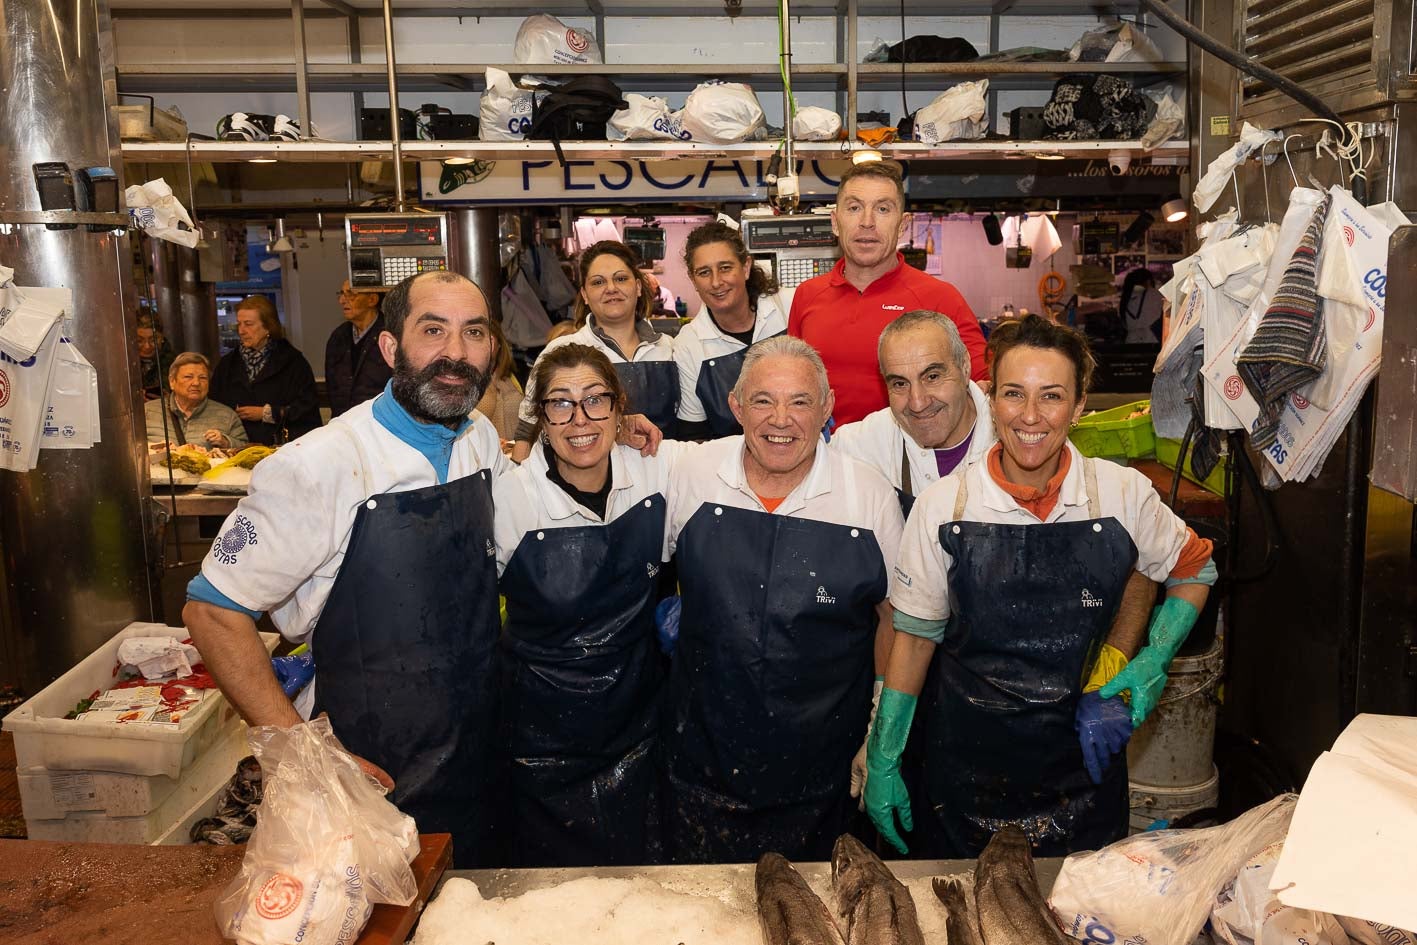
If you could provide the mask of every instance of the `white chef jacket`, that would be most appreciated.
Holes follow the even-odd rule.
[[[573,333],[554,339],[546,345],[537,361],[547,353],[565,344],[575,343],[590,346],[604,353],[612,364],[637,362],[674,360],[674,346],[672,337],[654,331],[645,320],[637,321],[636,326],[641,340],[628,359],[603,340],[594,325],[594,315],[589,315],[585,325]],[[518,412],[519,418],[518,438],[523,438],[538,419],[540,406],[534,378],[536,370],[535,364],[528,378],[523,399]],[[631,412],[639,412],[631,404]]]
[[[834,446],[879,471],[895,489],[902,489],[901,460],[903,450],[908,459],[911,481],[911,495],[918,495],[940,478],[934,450],[918,446],[899,424],[890,408],[886,407],[872,413],[861,420],[839,426],[832,434],[831,441]],[[996,439],[988,399],[974,381],[967,381],[967,388],[975,407],[976,417],[972,439],[959,468],[972,464],[983,458]]]
[[[683,328],[675,339],[674,359],[678,368],[681,390],[678,416],[681,421],[702,422],[708,418],[698,396],[697,387],[701,366],[712,359],[736,353],[748,347],[737,339],[722,332],[713,320],[706,306]],[[786,288],[773,295],[764,295],[758,299],[755,323],[752,338],[754,343],[786,332],[794,289]]]
[[[937,482],[919,495],[906,526],[891,581],[891,603],[900,612],[924,621],[945,620],[952,612],[948,576],[952,561],[939,542],[939,526],[955,521],[1027,526],[1043,524],[994,482],[985,462],[978,462]],[[1100,518],[1114,518],[1128,533],[1139,554],[1135,569],[1158,583],[1166,581],[1190,538],[1187,525],[1165,506],[1150,480],[1138,471],[1104,460],[1087,460],[1094,465]],[[1090,520],[1083,456],[1069,443],[1071,462],[1054,506],[1045,524]],[[955,505],[961,480],[968,483],[963,516],[955,517]],[[1079,600],[1087,589],[1079,587]]]
[[[877,472],[826,444],[818,444],[810,472],[772,513],[851,527],[853,538],[874,539],[882,555],[888,575],[894,566],[903,526],[899,503],[892,488]],[[709,504],[766,512],[747,480],[743,464],[744,438],[741,434],[700,444],[673,466],[670,482],[668,526],[668,553],[673,554],[679,534],[701,505]]]
[[[657,494],[665,496],[671,467],[677,457],[692,446],[664,440],[655,457],[642,457],[638,450],[619,444],[610,453],[611,487],[603,520],[575,500],[563,489],[547,477],[548,465],[544,449],[536,444],[525,462],[494,483],[496,550],[499,576],[503,573],[518,547],[529,535],[547,529],[606,525]]]
[[[313,630],[338,575],[357,511],[371,496],[413,490],[438,484],[437,472],[425,456],[378,421],[373,414],[377,399],[365,402],[282,448],[255,467],[248,494],[228,517],[202,566],[202,576],[233,602],[252,611],[268,611],[281,634],[293,642],[305,641]],[[447,481],[474,475],[496,477],[512,467],[501,451],[498,432],[483,415],[474,413],[472,422],[452,444]]]

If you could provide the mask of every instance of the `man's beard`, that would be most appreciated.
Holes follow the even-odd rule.
[[[474,410],[486,387],[487,375],[468,362],[439,358],[416,372],[400,347],[396,350],[392,387],[392,392],[397,402],[414,417],[420,421],[455,427]],[[448,385],[437,378],[440,373],[468,380],[466,386]]]

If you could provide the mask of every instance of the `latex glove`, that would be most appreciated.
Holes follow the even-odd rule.
[[[903,855],[909,851],[896,829],[897,820],[905,831],[913,831],[913,820],[908,793],[900,773],[900,763],[918,698],[886,687],[882,693],[876,720],[867,742],[867,776],[863,792],[867,814],[885,839]]]
[[[1169,596],[1155,612],[1149,630],[1149,641],[1116,676],[1098,691],[1105,700],[1125,690],[1130,690],[1131,721],[1134,727],[1140,727],[1155,707],[1165,686],[1169,665],[1199,616],[1195,607],[1179,597]]]
[[[868,776],[866,759],[870,730],[874,724],[884,683],[882,676],[877,676],[873,685],[872,705],[869,718],[867,735],[852,762],[850,780],[850,796],[859,798],[858,810],[865,811],[864,787]]]
[[[1128,662],[1127,657],[1118,649],[1108,644],[1102,644],[1088,679],[1083,687],[1083,693],[1090,693],[1100,689],[1120,672]],[[1127,698],[1124,692],[1123,699]]]
[[[676,595],[662,599],[655,609],[655,622],[659,646],[662,652],[667,656],[672,656],[677,644],[682,606],[682,598]]]
[[[1094,784],[1101,784],[1105,772],[1110,765],[1114,756],[1125,748],[1133,729],[1127,705],[1118,698],[1104,698],[1097,692],[1085,693],[1079,700],[1075,717],[1075,725],[1086,769]]]
[[[272,667],[285,695],[293,698],[313,678],[315,671],[312,653],[308,650],[301,653],[272,658]]]

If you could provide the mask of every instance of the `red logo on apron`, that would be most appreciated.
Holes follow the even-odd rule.
[[[256,902],[256,911],[262,917],[269,920],[280,920],[292,914],[300,903],[303,891],[303,884],[295,877],[282,873],[274,873],[259,890]]]
[[[1225,382],[1223,387],[1224,394],[1228,400],[1238,400],[1243,391],[1243,385],[1241,379],[1236,375],[1231,375]]]
[[[11,393],[11,385],[8,376],[4,371],[0,371],[0,408],[3,408],[9,401]]]

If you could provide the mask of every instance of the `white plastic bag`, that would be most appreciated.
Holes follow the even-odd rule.
[[[675,139],[679,137],[678,123],[671,123],[671,111],[667,101],[663,98],[646,96],[635,93],[625,93],[624,98],[628,107],[614,112],[607,126],[607,140],[654,140]]]
[[[1048,901],[1064,931],[1076,938],[1088,941],[1143,941],[1151,945],[1190,945],[1207,920],[1218,893],[1257,851],[1284,838],[1298,797],[1291,794],[1277,797],[1228,823],[1207,829],[1153,831],[1132,836],[1094,852],[1075,854],[1066,858]]]
[[[1227,884],[1217,897],[1211,918],[1212,931],[1216,940],[1227,945],[1245,945],[1250,942],[1260,945],[1349,945],[1349,938],[1335,917],[1326,913],[1283,906],[1268,886],[1284,843],[1279,842],[1267,846],[1248,861],[1232,882]]]
[[[11,357],[0,344],[0,468],[24,473],[34,468],[37,462],[42,432],[42,422],[48,403],[62,326],[61,320],[55,319],[34,354],[22,359]]]
[[[1178,95],[1174,87],[1169,85],[1156,88],[1150,88],[1139,90],[1157,105],[1156,113],[1140,140],[1142,150],[1151,150],[1164,142],[1185,135],[1185,113],[1184,98]]]
[[[250,839],[240,874],[230,883],[214,907],[221,934],[245,945],[348,945],[357,939],[375,903],[407,905],[417,896],[417,885],[409,865],[420,849],[415,823],[395,808],[334,737],[328,718],[322,717],[286,728],[260,727],[248,736],[263,772],[264,792],[258,823]]]
[[[985,120],[988,79],[983,79],[973,82],[964,82],[949,88],[916,113],[914,125],[914,139],[929,144],[958,139],[975,139],[983,137],[988,127]]]
[[[144,184],[129,186],[125,191],[125,200],[133,226],[142,230],[152,237],[167,240],[191,248],[197,245],[199,237],[187,212],[164,179],[159,178]]]
[[[554,16],[547,14],[536,14],[526,18],[518,29],[515,41],[513,62],[519,64],[599,64],[602,60],[593,34],[583,29],[568,27]]]
[[[1340,916],[1337,920],[1355,945],[1417,945],[1417,935],[1391,926],[1369,921]]]
[[[829,109],[817,106],[805,106],[797,110],[793,118],[792,131],[794,140],[811,141],[828,141],[837,139],[842,127],[841,117]]]
[[[751,88],[743,83],[708,82],[699,85],[688,95],[684,108],[678,115],[683,130],[690,137],[682,139],[717,144],[739,143],[747,139],[765,125],[764,113]]]
[[[99,418],[96,371],[69,337],[61,335],[51,382],[48,406],[41,430],[40,447],[46,449],[87,449],[99,441]]]
[[[531,125],[535,92],[517,88],[507,72],[489,66],[485,71],[485,90],[480,97],[480,140],[512,141],[524,139]]]
[[[11,296],[12,301],[17,300],[17,306],[0,316],[0,351],[18,361],[24,361],[37,353],[55,324],[69,317],[72,307],[72,293],[70,289],[42,287],[16,287]]]

